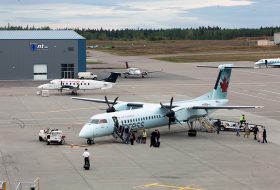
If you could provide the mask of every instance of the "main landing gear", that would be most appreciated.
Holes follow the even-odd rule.
[[[188,136],[194,137],[197,136],[197,130],[193,128],[193,122],[187,122],[189,126],[190,129],[188,131]]]
[[[88,140],[87,138],[87,143],[88,145],[95,144],[94,139],[93,138],[89,138]]]

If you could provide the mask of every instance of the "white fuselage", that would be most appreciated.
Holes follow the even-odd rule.
[[[128,68],[127,71],[129,74],[130,75],[142,75],[142,73],[140,69],[136,68]]]
[[[84,125],[79,134],[80,137],[89,139],[90,138],[101,137],[103,136],[112,135],[114,131],[114,122],[112,118],[117,117],[119,125],[121,125],[126,128],[133,129],[145,129],[163,126],[167,126],[170,118],[166,117],[165,118],[166,110],[162,108],[159,104],[144,104],[144,108],[132,109],[134,110],[115,111],[117,112],[99,114],[92,116],[88,122]],[[181,121],[186,122],[192,121],[198,117],[204,116],[215,110],[207,111],[203,109],[196,109],[198,110],[191,109],[187,109],[193,105],[200,105],[219,106],[224,105],[229,101],[226,99],[221,100],[190,101],[180,102],[180,106],[179,109],[174,108],[175,113],[177,118]],[[177,122],[173,122],[174,125]],[[116,109],[118,110],[116,105]]]
[[[280,66],[280,58],[276,58],[274,59],[262,59],[256,62],[255,61],[255,66],[259,67],[264,66]]]
[[[69,79],[55,79],[51,81],[49,83],[38,86],[38,89],[43,90],[58,90],[62,88],[63,89],[68,90],[72,90],[76,88],[78,90],[88,90],[101,89],[105,89],[112,88],[112,86],[116,83],[107,82],[103,81],[91,80]]]

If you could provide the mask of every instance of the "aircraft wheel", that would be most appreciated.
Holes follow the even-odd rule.
[[[193,129],[189,130],[188,131],[188,136],[192,136],[193,137],[197,136],[197,131]]]
[[[40,135],[39,140],[39,141],[43,141],[43,139]]]
[[[144,78],[144,75],[142,75],[142,78]]]
[[[127,78],[127,76],[124,77]]]

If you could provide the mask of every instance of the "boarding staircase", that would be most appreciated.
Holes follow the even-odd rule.
[[[125,140],[124,129],[122,126],[117,126],[115,125],[114,129],[113,136],[118,142],[123,142],[124,144]]]
[[[200,117],[197,119],[201,126],[204,127],[207,131],[208,132],[215,132],[216,130],[216,128],[211,121],[209,117]]]

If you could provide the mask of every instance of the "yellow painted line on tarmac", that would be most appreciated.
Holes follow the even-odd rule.
[[[30,113],[34,114],[44,114],[51,113],[66,112],[72,111],[83,110],[90,110],[94,109],[98,108],[96,109],[104,108],[104,106],[102,107],[88,107],[78,108],[68,109],[52,110],[45,111],[33,112]]]
[[[153,183],[144,185],[140,186],[133,187],[135,188],[146,188],[159,187],[163,189],[181,190],[204,190],[201,188],[193,186],[195,185],[183,186],[179,186],[167,185],[156,183]]]
[[[66,147],[71,148],[77,148],[88,147],[88,145],[79,145],[69,144],[71,145],[66,145]]]

